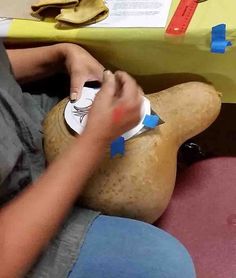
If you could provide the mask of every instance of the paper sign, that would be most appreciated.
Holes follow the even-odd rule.
[[[91,25],[91,27],[165,27],[167,20],[172,0],[141,0],[143,1],[137,0],[106,0],[105,3],[109,10],[109,16],[104,20],[95,24]]]

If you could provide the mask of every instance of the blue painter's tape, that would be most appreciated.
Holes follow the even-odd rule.
[[[124,137],[120,136],[111,143],[110,151],[111,157],[112,158],[116,155],[118,154],[123,155],[124,155],[125,151],[125,141]]]
[[[212,29],[212,39],[215,40],[225,41],[226,39],[226,24],[221,24],[214,26]]]
[[[211,52],[216,53],[225,53],[225,51],[226,47],[232,45],[231,42],[227,41],[217,41],[212,44],[212,48]]]
[[[226,24],[220,24],[216,26],[215,25],[212,29],[211,35],[211,52],[216,53],[225,53],[226,46],[227,47],[232,45],[232,43],[231,42],[226,40]]]
[[[148,128],[155,128],[158,124],[160,120],[159,116],[157,115],[146,115],[143,121],[143,125]]]

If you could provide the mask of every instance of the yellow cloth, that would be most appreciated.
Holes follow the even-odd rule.
[[[109,10],[104,3],[104,0],[43,0],[39,0],[38,2],[31,6],[32,10],[31,15],[38,18],[42,20],[52,20],[53,19],[61,23],[57,27],[66,26],[71,24],[82,25],[86,25],[98,22],[106,18],[108,15]]]
[[[223,102],[232,102],[236,103],[236,79],[235,75],[236,61],[236,18],[235,14],[236,6],[236,0],[219,1],[221,0],[210,1],[210,0],[199,4],[185,36],[182,38],[166,38],[163,28],[85,28],[65,30],[59,30],[55,28],[54,24],[42,22],[32,22],[30,23],[26,20],[14,20],[10,27],[8,35],[8,39],[12,41],[23,42],[46,42],[50,41],[54,42],[67,41],[78,43],[85,47],[100,61],[108,68],[113,69],[121,69],[127,71],[136,77],[145,90],[151,92],[163,89],[177,83],[192,80],[205,80],[213,84],[223,95]],[[225,22],[227,26],[227,40],[231,41],[233,45],[227,49],[225,54],[214,54],[210,52],[211,27]],[[172,15],[179,1],[173,0],[170,16]]]
[[[106,18],[108,15],[109,10],[108,9],[105,5],[103,0],[80,0],[79,4],[74,8],[68,9],[62,9],[60,14],[56,17],[56,20],[63,23],[82,24],[90,23],[89,24],[97,22],[102,20]]]

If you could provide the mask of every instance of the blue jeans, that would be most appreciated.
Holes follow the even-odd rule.
[[[180,242],[167,233],[149,224],[134,220],[116,217],[104,216],[99,216],[93,223],[88,232],[77,261],[74,266],[68,278],[192,278],[196,276],[192,260],[189,254]]]

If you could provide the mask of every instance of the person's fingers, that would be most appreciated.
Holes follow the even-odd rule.
[[[91,76],[89,79],[89,81],[98,81],[102,83],[103,79],[103,73],[105,69],[101,64],[98,64],[97,66],[93,68]]]
[[[80,98],[82,89],[86,80],[84,76],[82,76],[78,73],[79,74],[74,73],[73,75],[72,73],[70,84],[70,99],[71,101],[75,101]]]
[[[115,74],[116,78],[120,84],[120,87],[122,91],[121,93],[122,99],[123,99],[130,102],[135,100],[137,96],[139,93],[138,86],[136,82],[128,73],[120,71],[117,71]]]
[[[138,90],[140,94],[144,96],[145,94],[143,90],[140,86],[138,86]]]
[[[125,105],[127,109],[131,112],[131,111],[135,112],[135,111],[140,113],[139,111],[141,108],[141,104],[142,106],[143,99],[141,91],[142,91],[141,88],[131,76],[124,72],[116,72],[116,77],[122,85],[122,89],[120,101],[121,101],[126,104]]]
[[[103,78],[103,66],[99,64],[94,70],[93,68],[93,73],[91,70],[91,73],[87,73],[81,74],[81,71],[75,71],[71,73],[70,88],[70,97],[71,101],[74,101],[80,98],[82,89],[86,81],[97,81],[102,82]]]
[[[108,100],[108,97],[110,100],[114,98],[116,91],[116,82],[114,74],[110,71],[109,70],[105,70],[103,73],[103,79],[101,89],[99,93],[101,96],[101,94],[105,96]]]

